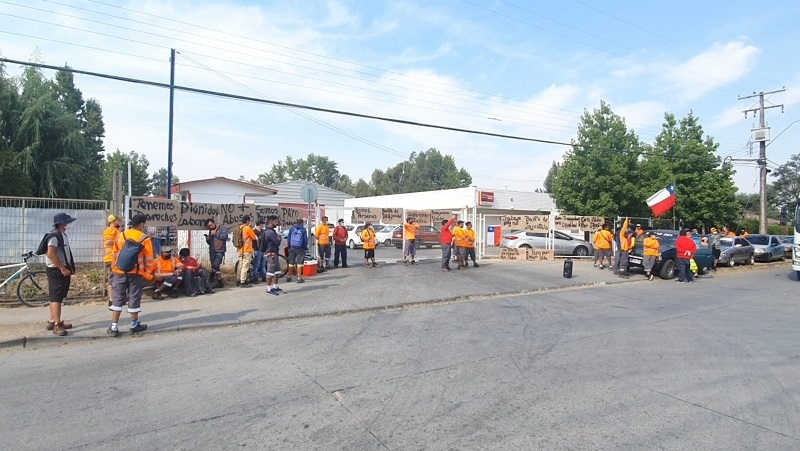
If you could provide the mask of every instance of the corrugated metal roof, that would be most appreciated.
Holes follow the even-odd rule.
[[[303,180],[294,180],[286,182],[272,185],[269,187],[277,190],[277,194],[269,197],[269,203],[284,203],[303,204],[304,202],[300,195],[301,188],[305,185],[310,183],[316,186],[318,190],[318,200],[320,205],[333,206],[344,206],[344,200],[353,198],[354,196],[325,186]]]

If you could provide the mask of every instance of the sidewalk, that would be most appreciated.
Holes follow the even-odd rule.
[[[613,275],[610,271],[593,268],[590,261],[575,261],[573,279],[562,278],[562,261],[542,262],[485,261],[480,267],[441,273],[439,261],[427,260],[414,265],[388,264],[376,269],[369,269],[359,266],[329,271],[306,279],[306,284],[282,281],[280,285],[285,291],[278,296],[267,295],[263,284],[247,288],[228,288],[219,290],[214,294],[190,298],[184,297],[155,301],[146,296],[143,300],[141,320],[149,326],[145,334],[201,328],[233,326],[242,324],[410,307],[418,304],[452,302],[503,294],[524,294],[545,290],[606,284],[627,283],[644,280],[640,274],[625,280]],[[43,328],[48,316],[47,308],[0,308],[0,348],[17,347],[36,347],[103,338],[107,340],[106,330],[110,324],[110,313],[105,303],[94,303],[86,305],[65,305],[63,318],[74,325],[67,337],[57,337]],[[121,339],[128,338],[129,315],[124,310],[120,322]]]

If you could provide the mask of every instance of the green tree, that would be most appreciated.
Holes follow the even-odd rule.
[[[552,192],[553,184],[555,180],[558,176],[558,173],[561,167],[561,164],[554,161],[553,162],[551,167],[548,171],[546,178],[543,183],[544,192],[548,193]]]
[[[25,68],[21,77],[14,79],[7,75],[4,67],[0,67],[0,169],[0,174],[4,183],[0,190],[1,194],[71,198],[93,198],[101,181],[96,175],[100,172],[103,148],[101,139],[103,134],[102,113],[98,103],[93,100],[88,109],[81,93],[75,86],[72,74],[64,71],[57,72],[54,80],[47,80],[39,69]]]
[[[133,151],[126,154],[117,149],[115,152],[106,155],[103,166],[102,177],[102,187],[99,191],[102,200],[112,200],[113,174],[115,170],[121,171],[123,182],[123,195],[128,194],[128,188],[127,167],[129,160],[131,163],[131,184],[133,196],[144,196],[150,193],[151,189],[151,178],[148,173],[149,163],[145,155],[140,155]]]
[[[608,104],[602,101],[600,107],[592,112],[585,111],[579,124],[577,137],[572,142],[572,148],[566,154],[557,176],[553,182],[552,193],[559,209],[568,214],[614,217],[618,215],[627,216],[642,216],[648,211],[639,194],[641,181],[637,177],[638,158],[647,148],[633,131],[628,129],[623,118],[613,112]]]
[[[327,156],[317,155],[311,152],[306,158],[294,159],[291,155],[287,156],[285,160],[280,160],[272,165],[270,171],[261,174],[252,182],[264,185],[269,185],[286,182],[292,180],[304,180],[335,189],[334,185],[346,188],[350,186],[343,186],[340,179],[341,175],[338,169],[338,164]]]
[[[369,197],[374,195],[373,189],[367,181],[362,178],[360,178],[354,185],[352,192],[348,193],[356,197]]]
[[[150,179],[149,190],[150,195],[161,197],[166,197],[167,193],[167,169],[162,167],[153,173]],[[172,180],[172,186],[180,183],[179,177],[173,173]]]
[[[656,137],[652,151],[646,155],[641,164],[639,198],[643,200],[674,181],[676,189],[676,200],[675,215],[686,224],[699,225],[711,225],[727,223],[737,218],[739,210],[736,200],[736,190],[733,178],[734,170],[730,164],[722,164],[720,159],[716,154],[718,146],[711,137],[704,135],[698,118],[691,113],[678,122],[672,113],[666,113],[661,133]]]
[[[784,206],[789,206],[790,213],[793,214],[793,207],[800,196],[800,154],[795,154],[790,157],[788,161],[777,168],[771,175],[777,179],[772,185],[775,190],[775,205],[779,207]]]

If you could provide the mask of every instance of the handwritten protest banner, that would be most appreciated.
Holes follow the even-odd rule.
[[[583,230],[596,231],[600,229],[605,222],[605,218],[601,217],[593,216],[585,216],[581,218],[581,229]]]
[[[382,220],[382,208],[356,207],[353,209],[352,218],[353,222],[358,223],[364,223],[368,222],[377,223]]]
[[[555,217],[555,229],[564,230],[571,230],[575,231],[580,230],[581,226],[582,216],[565,216],[559,215]]]
[[[434,226],[440,226],[443,220],[447,221],[451,219],[455,212],[448,210],[431,210],[431,220]]]
[[[212,219],[219,225],[228,227],[240,224],[243,217],[248,214],[253,221],[260,219],[266,220],[267,216],[274,215],[279,217],[282,226],[290,226],[299,218],[303,217],[301,210],[296,208],[271,206],[264,206],[252,204],[219,204],[187,202],[165,199],[158,199],[135,197],[131,199],[131,215],[144,214],[147,218],[147,225],[161,227],[175,227],[182,230],[206,230],[206,221]]]
[[[525,248],[509,248],[505,247],[501,249],[501,260],[532,261],[549,261],[554,260],[554,251],[550,250]]]
[[[502,228],[508,228],[512,230],[523,230],[545,232],[549,230],[549,215],[504,215],[501,219]]]
[[[422,225],[431,225],[431,210],[406,210],[406,218],[414,218],[416,222]]]
[[[405,219],[403,216],[403,209],[399,208],[381,208],[381,222],[385,224],[399,225],[403,223]]]

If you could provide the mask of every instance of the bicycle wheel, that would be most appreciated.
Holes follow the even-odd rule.
[[[285,277],[289,270],[288,259],[283,255],[279,254],[278,256],[280,272],[279,274],[279,278]]]
[[[49,297],[47,275],[43,270],[29,273],[18,282],[17,289],[17,296],[19,301],[23,304],[30,307],[37,307],[44,306],[49,304]]]

